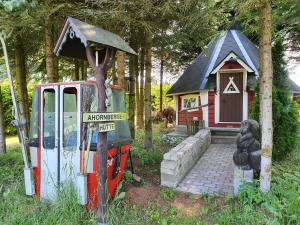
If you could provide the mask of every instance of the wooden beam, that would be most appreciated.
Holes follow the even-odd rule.
[[[98,166],[97,170],[98,174],[98,199],[97,222],[100,224],[105,224],[105,219],[107,208],[107,147],[107,132],[98,132],[97,147],[97,158]],[[90,65],[93,69],[95,74],[96,81],[96,85],[98,90],[98,103],[97,112],[106,112],[107,108],[105,102],[106,98],[107,98],[105,90],[106,89],[105,84],[105,80],[106,74],[111,65],[115,58],[115,50],[110,49],[106,47],[106,53],[103,60],[99,65],[96,61],[97,57],[96,58],[97,53],[94,54],[95,50],[90,47],[86,47],[86,53],[88,61]]]

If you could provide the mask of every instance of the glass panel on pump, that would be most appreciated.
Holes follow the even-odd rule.
[[[39,143],[38,136],[38,129],[39,129],[38,125],[39,117],[38,119],[39,102],[39,98],[38,94],[39,94],[37,87],[34,91],[32,101],[32,111],[30,120],[30,124],[29,141],[29,146],[32,147],[38,147],[38,141]]]
[[[63,92],[63,146],[65,150],[74,151],[76,150],[77,144],[77,90],[74,86],[69,88],[65,88]]]
[[[45,89],[43,93],[43,98],[44,102],[43,107],[43,147],[46,149],[54,149],[55,147],[55,90],[53,89]]]

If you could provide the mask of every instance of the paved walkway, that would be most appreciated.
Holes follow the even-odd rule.
[[[177,188],[177,190],[185,192],[189,192],[195,194],[204,194],[202,193],[214,194],[233,193],[233,178],[234,166],[232,158],[234,152],[236,147],[235,145],[223,144],[211,144],[208,149],[182,181]]]

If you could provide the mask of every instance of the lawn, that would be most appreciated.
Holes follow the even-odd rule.
[[[8,136],[10,137],[6,137],[6,142],[8,150],[11,149],[17,148],[19,145],[19,141],[18,136]]]
[[[150,224],[172,225],[229,224],[300,224],[300,148],[295,149],[293,153],[284,161],[280,163],[273,163],[272,191],[267,194],[262,194],[257,187],[257,184],[251,185],[245,185],[236,199],[232,195],[211,197],[207,195],[198,196],[174,192],[170,189],[160,187],[160,163],[164,153],[173,147],[162,142],[159,135],[161,129],[159,125],[154,125],[154,145],[153,149],[146,151],[142,148],[143,144],[143,132],[137,132],[137,137],[133,144],[132,150],[136,172],[144,180],[139,184],[133,181],[128,168],[124,175],[122,186],[116,198],[109,203],[108,219],[110,224],[123,225],[128,224],[137,225]],[[44,225],[63,224],[96,224],[95,211],[88,212],[78,204],[73,190],[64,190],[59,196],[56,204],[41,203],[30,197],[26,197],[24,193],[22,171],[23,165],[19,148],[13,147],[7,154],[0,156],[0,224]]]

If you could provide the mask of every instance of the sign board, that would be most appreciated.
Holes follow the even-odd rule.
[[[114,131],[115,129],[115,123],[100,123],[98,129],[99,132],[103,132]]]
[[[127,113],[120,112],[116,113],[110,112],[96,112],[94,113],[90,112],[86,112],[88,113],[83,113],[83,121],[84,123],[101,122],[106,122],[122,120],[127,120],[128,118]]]

